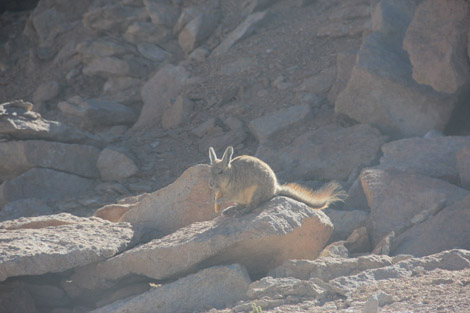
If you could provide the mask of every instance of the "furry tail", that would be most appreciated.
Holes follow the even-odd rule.
[[[326,208],[331,204],[338,201],[343,201],[347,198],[347,193],[343,190],[339,184],[335,182],[331,182],[317,190],[311,190],[297,184],[291,183],[282,185],[278,187],[276,191],[276,195],[289,197],[301,202],[302,202],[315,209],[322,209]]]

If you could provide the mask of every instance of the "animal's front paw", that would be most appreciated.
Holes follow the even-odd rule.
[[[231,206],[225,209],[222,213],[223,216],[236,217],[242,216],[243,215],[247,213],[247,209],[246,206],[238,204],[237,205]]]

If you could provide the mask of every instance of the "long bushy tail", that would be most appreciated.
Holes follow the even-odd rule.
[[[347,193],[343,190],[339,184],[335,182],[331,182],[317,190],[311,190],[297,184],[291,183],[282,185],[278,187],[276,191],[276,195],[289,197],[301,202],[302,202],[315,209],[323,209],[327,207],[331,204],[338,201],[343,201],[347,198]]]

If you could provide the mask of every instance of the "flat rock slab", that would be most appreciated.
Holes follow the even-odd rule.
[[[220,217],[211,221],[195,223],[160,239],[156,239],[108,260],[89,267],[77,269],[71,280],[81,288],[92,289],[108,287],[115,281],[130,274],[144,275],[153,279],[162,280],[178,277],[186,273],[193,272],[201,268],[217,265],[239,263],[245,266],[251,274],[261,274],[289,259],[295,258],[316,259],[331,235],[333,226],[327,216],[322,211],[314,210],[299,202],[283,197],[277,197],[263,205],[255,212],[239,217]]]
[[[389,169],[393,168],[410,173],[416,173],[446,180],[455,183],[459,183],[459,173],[457,163],[457,153],[464,147],[470,148],[470,137],[456,136],[442,136],[438,137],[424,138],[418,137],[399,140],[387,143],[382,146],[383,155],[380,160],[380,168],[385,169]]]
[[[245,269],[237,264],[232,265],[212,267],[201,271],[160,287],[154,288],[147,292],[137,296],[117,301],[111,304],[93,311],[93,313],[119,313],[132,312],[151,313],[184,312],[203,311],[209,308],[219,308],[230,307],[238,301],[243,300],[247,298],[246,293],[251,281]]]
[[[375,283],[381,280],[397,278],[404,278],[413,276],[420,270],[431,271],[437,268],[447,270],[462,270],[470,267],[470,251],[466,250],[459,250],[455,249],[446,251],[425,257],[419,258],[409,258],[392,265],[373,269],[369,269],[355,275],[347,276],[343,276],[330,280],[329,283],[336,292],[344,296],[348,296],[358,288]]]
[[[287,180],[302,178],[308,180],[314,179],[347,180],[352,171],[359,167],[367,166],[377,159],[380,147],[387,140],[377,129],[366,125],[357,125],[347,128],[335,125],[329,125],[303,134],[287,145],[280,147],[278,143],[268,142],[259,146],[256,156],[268,163],[279,176]]]
[[[369,205],[371,209],[371,217],[373,228],[371,235],[375,245],[385,236],[393,230],[397,235],[413,225],[413,220],[420,215],[432,215],[447,206],[461,199],[467,195],[469,192],[445,181],[417,174],[401,172],[397,170],[366,169],[362,172],[360,176],[361,183]]]
[[[91,190],[94,186],[94,181],[90,179],[46,168],[32,168],[19,176],[4,182],[0,185],[0,205],[12,201],[23,199],[35,198],[40,199],[57,199],[61,197],[74,195]]]
[[[369,255],[356,258],[332,258],[328,257],[315,260],[288,260],[268,273],[271,277],[279,278],[292,277],[297,279],[306,280],[317,278],[327,282],[335,278],[342,276],[348,276],[355,275],[366,270],[388,266],[396,263],[392,257],[384,255]]]
[[[0,158],[2,161],[0,165],[0,181],[7,179],[13,178],[34,167],[48,168],[91,178],[96,178],[99,176],[96,165],[100,151],[98,148],[92,146],[75,144],[69,144],[39,140],[26,140],[24,141],[12,141],[0,143]]]
[[[470,195],[466,197],[450,206],[445,208],[434,216],[423,222],[414,226],[396,238],[394,240],[394,245],[392,249],[392,254],[410,254],[418,257],[432,254],[441,251],[455,248],[470,249],[470,229],[468,226],[470,223]]]
[[[113,223],[97,218],[85,218],[77,217],[67,213],[53,215],[18,219],[0,223],[0,282],[9,277],[27,275],[38,275],[53,272],[61,272],[76,267],[103,260],[111,257],[117,253],[125,250],[131,241],[133,234],[131,227],[128,223]]]

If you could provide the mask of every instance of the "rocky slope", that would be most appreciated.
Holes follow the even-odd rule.
[[[470,7],[466,0],[439,1],[435,0],[392,1],[226,0],[89,0],[83,1],[39,0],[32,10],[32,1],[24,1],[26,11],[4,11],[0,18],[0,312],[138,312],[249,311],[284,312],[470,311],[468,277],[470,266],[470,127],[468,123],[470,74]],[[233,144],[236,154],[253,154],[270,164],[281,181],[295,181],[315,189],[330,180],[338,180],[350,196],[345,202],[319,212],[287,198],[274,198],[249,215],[234,219],[215,215],[208,186],[208,147],[221,151]],[[18,4],[6,3],[5,9],[19,9]]]

